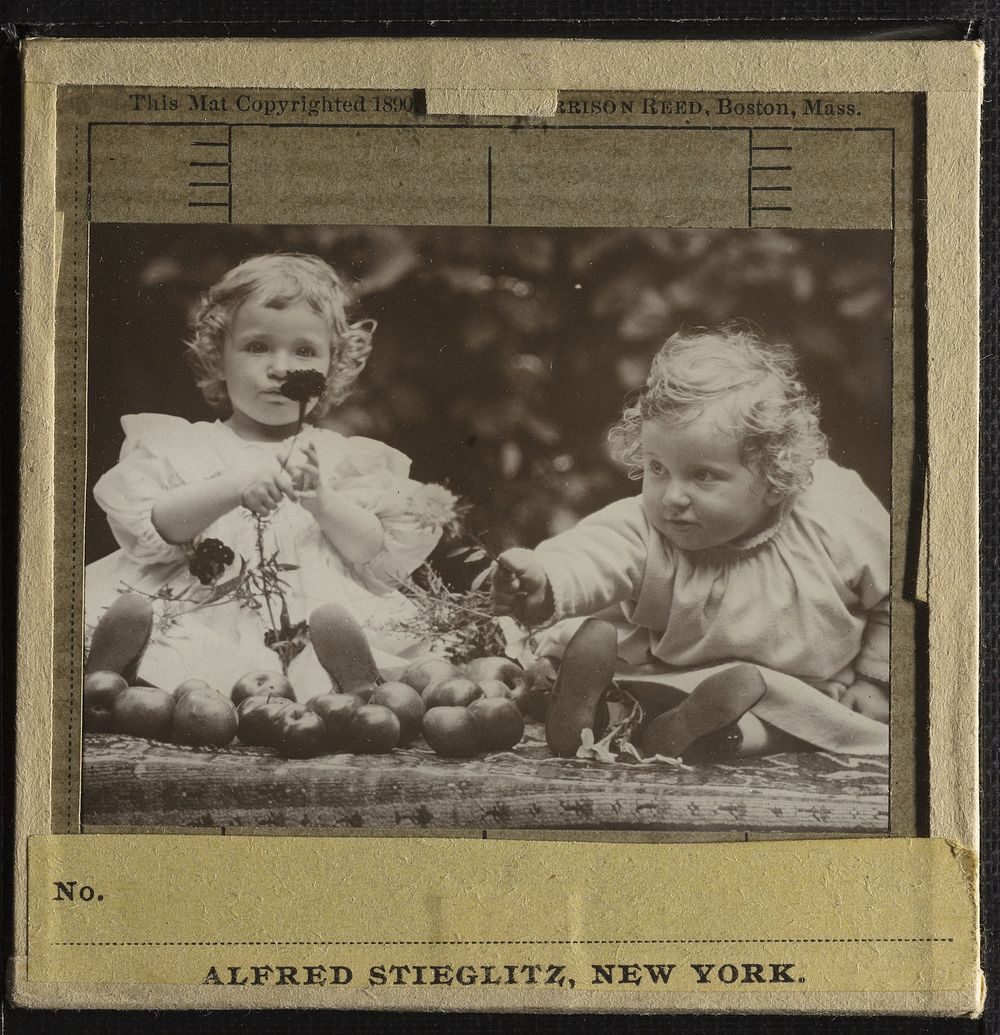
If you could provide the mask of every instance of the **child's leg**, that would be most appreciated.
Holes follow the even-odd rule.
[[[802,680],[755,665],[731,662],[703,675],[696,672],[665,672],[651,680],[648,673],[622,676],[621,685],[639,700],[649,718],[640,737],[645,754],[661,754],[693,761],[819,749],[856,754],[886,754],[887,726],[852,712]],[[583,622],[565,648],[546,726],[546,738],[553,753],[572,757],[581,743],[582,729],[589,728],[598,736],[598,709],[611,682],[617,654],[617,638],[614,626],[597,618]]]
[[[363,628],[346,609],[334,604],[328,604],[314,610],[309,619],[310,639],[318,660],[333,681],[335,691],[356,694],[367,698],[382,681]]]
[[[738,712],[749,702],[757,703],[760,687],[758,666],[736,664],[701,678],[688,694],[668,682],[651,682],[626,676],[618,681],[619,686],[638,701],[643,708],[644,722],[639,742],[645,745],[647,736],[659,739],[657,744],[648,744],[645,754],[662,754],[675,757],[669,752],[678,750],[678,738],[689,743],[682,753],[685,761],[693,763],[717,761],[727,758],[814,750],[813,746],[759,719],[753,711]],[[688,674],[666,673],[663,678],[687,682]],[[691,733],[702,731],[701,736],[691,740]],[[667,720],[666,714],[677,713]]]
[[[749,664],[739,664],[704,679],[680,705],[654,718],[646,724],[641,734],[640,749],[644,755],[661,755],[674,758],[683,757],[686,761],[744,753],[741,746],[759,743],[763,748],[765,739],[753,723],[746,723],[746,734],[737,725],[761,699],[767,691],[767,685],[756,667]]]
[[[99,620],[93,635],[86,665],[86,672],[107,671],[120,674],[130,685],[135,685],[138,668],[151,636],[153,625],[153,611],[148,599],[137,594],[127,593],[118,597]]]
[[[653,713],[643,730],[641,748],[645,755],[660,754],[678,758],[684,752],[692,761],[802,749],[802,743],[757,720],[748,710],[762,698],[767,687],[756,666],[741,664],[706,678],[689,697],[676,690],[665,694],[666,686],[649,695],[641,684],[628,689],[636,692],[647,714]],[[591,729],[598,737],[603,699],[612,682],[617,650],[617,635],[613,624],[597,619],[590,619],[581,624],[568,643],[562,658],[546,722],[546,741],[553,754],[571,758],[579,747],[583,729]]]
[[[735,748],[735,754],[740,757],[748,757],[771,754],[786,753],[795,753],[816,750],[814,746],[791,735],[761,720],[752,712],[748,712],[737,720],[739,742]]]
[[[613,625],[599,619],[588,619],[575,632],[565,650],[554,687],[546,723],[546,742],[554,754],[564,757],[573,757],[581,743],[582,730],[589,728],[596,733],[598,709],[613,677],[617,651],[617,634]]]

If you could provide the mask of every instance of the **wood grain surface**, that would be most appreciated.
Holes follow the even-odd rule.
[[[884,758],[850,758],[818,752],[780,755],[684,768],[661,764],[604,763],[551,757],[538,739],[538,728],[514,751],[458,761],[438,757],[421,744],[380,756],[332,755],[302,761],[282,759],[269,750],[235,745],[226,749],[192,748],[123,736],[89,734],[85,737],[82,813],[84,827],[219,827],[455,829],[559,829],[672,831],[885,832],[888,826],[888,765]]]

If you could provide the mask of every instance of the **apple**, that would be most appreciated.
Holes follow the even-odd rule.
[[[285,698],[260,695],[247,698],[242,702],[237,710],[239,740],[246,746],[275,746],[278,739],[278,731],[277,720],[283,712],[294,704]]]
[[[483,692],[479,685],[466,677],[458,675],[444,678],[433,683],[427,687],[422,696],[426,708],[457,706],[466,706],[474,700],[483,696]]]
[[[125,734],[159,740],[169,740],[172,732],[172,721],[175,704],[173,696],[162,689],[138,686],[131,686],[120,692],[112,704],[112,718],[116,730]]]
[[[491,656],[474,659],[466,663],[463,667],[464,674],[474,681],[481,683],[485,680],[498,680],[504,683],[510,689],[525,681],[525,674],[522,668],[508,658]]]
[[[372,683],[366,684],[356,684],[353,689],[349,690],[345,689],[339,684],[335,684],[330,692],[334,694],[338,694],[355,697],[360,705],[368,703],[372,695],[378,684]]]
[[[399,719],[392,711],[382,705],[369,704],[360,706],[349,718],[349,743],[354,752],[369,754],[383,754],[391,752],[399,743],[401,730]]]
[[[481,751],[480,726],[467,707],[448,706],[430,708],[425,714],[422,725],[423,735],[429,746],[439,755],[455,758],[468,758]]]
[[[233,703],[237,707],[246,699],[252,696],[271,696],[277,698],[284,698],[294,702],[296,698],[293,688],[287,678],[279,672],[263,671],[254,671],[244,675],[233,685],[230,696]]]
[[[483,694],[483,698],[502,698],[509,699],[512,693],[511,689],[504,683],[496,679],[483,679],[478,682]]]
[[[84,701],[83,721],[85,730],[93,732],[113,732],[115,728],[113,723],[112,706],[119,694],[127,688],[128,684],[120,674],[108,671],[93,671],[86,676],[83,683]]]
[[[185,695],[192,692],[202,692],[206,691],[217,692],[208,683],[203,680],[195,678],[191,678],[182,682],[175,687],[172,693],[175,701],[179,701]]]
[[[524,713],[539,721],[546,721],[552,692],[558,675],[555,663],[550,658],[542,657],[531,663],[524,671],[525,685],[523,691],[514,691],[512,697]]]
[[[530,694],[525,684],[508,691],[508,698],[513,701],[523,715],[530,715]]]
[[[408,685],[422,695],[430,684],[444,678],[461,675],[461,670],[455,665],[443,658],[435,657],[415,662],[407,667],[398,680]]]
[[[191,691],[176,702],[173,717],[174,740],[179,743],[196,746],[210,746],[223,747],[231,743],[236,736],[239,723],[236,709],[230,701],[220,693],[213,692],[212,696]]]
[[[287,758],[310,758],[325,753],[327,749],[327,728],[321,717],[301,704],[290,704],[276,717],[277,741],[275,745],[279,753]]]
[[[362,704],[361,698],[354,694],[326,693],[313,698],[305,705],[308,709],[321,717],[327,727],[327,747],[333,750],[342,749],[347,745],[349,721],[353,714]]]
[[[370,705],[379,705],[387,708],[396,715],[400,725],[400,743],[409,743],[419,735],[423,716],[426,709],[421,696],[410,686],[400,681],[391,681],[383,684],[375,691],[370,700]]]
[[[509,750],[519,743],[524,733],[524,718],[513,700],[497,697],[477,699],[468,706],[468,710],[479,725],[481,746],[487,750]]]

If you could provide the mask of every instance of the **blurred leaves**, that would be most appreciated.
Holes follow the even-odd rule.
[[[831,439],[833,459],[857,469],[883,500],[888,501],[891,308],[891,241],[889,233],[772,230],[374,227],[190,227],[110,228],[95,234],[95,257],[100,262],[103,234],[114,243],[105,272],[121,327],[148,327],[158,349],[179,356],[187,320],[200,292],[242,258],[264,251],[298,250],[318,253],[356,283],[360,314],[378,320],[372,357],[355,394],[325,420],[338,430],[381,438],[413,458],[413,477],[446,485],[475,504],[466,524],[495,552],[515,543],[531,544],[637,487],[608,456],[605,434],[620,412],[624,395],[644,382],[654,350],[675,330],[738,319],[751,322],[765,338],[789,341],[799,353],[804,380],[821,401],[823,426]],[[144,407],[204,420],[205,412],[191,391],[172,409],[151,394]],[[161,315],[154,327],[148,319],[151,308]]]

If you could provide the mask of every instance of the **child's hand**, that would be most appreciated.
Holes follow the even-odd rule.
[[[314,444],[310,442],[304,449],[303,462],[296,469],[294,483],[297,489],[297,496],[299,504],[315,517],[328,510],[334,491],[323,477],[323,469],[319,454]]]
[[[889,692],[880,686],[859,676],[845,692],[839,702],[852,710],[882,723],[889,723]]]
[[[492,574],[492,594],[494,606],[498,613],[510,615],[529,626],[542,624],[551,617],[555,609],[551,586],[545,573],[531,550],[516,548],[504,552],[498,559]]]
[[[279,457],[255,457],[252,462],[234,472],[233,476],[239,495],[240,503],[255,514],[262,517],[276,509],[284,497],[295,500],[297,496],[290,473],[282,464]]]

